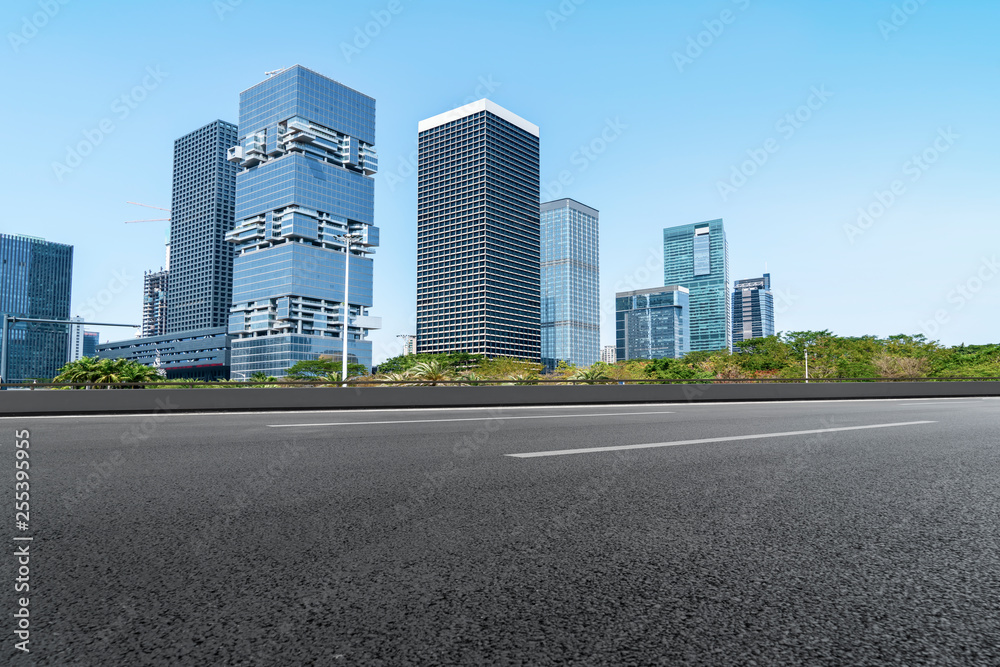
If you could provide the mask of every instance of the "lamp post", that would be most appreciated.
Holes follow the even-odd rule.
[[[342,386],[347,387],[348,359],[349,314],[349,267],[352,244],[362,241],[364,239],[363,235],[356,233],[348,233],[335,237],[345,243],[345,278],[343,308],[343,330],[342,375]]]
[[[51,319],[43,318],[35,318],[14,316],[4,313],[2,317],[2,333],[0,333],[0,384],[7,383],[7,345],[9,328],[9,324],[20,322],[28,322],[52,324],[81,325],[120,327],[125,327],[134,328],[141,325],[110,323],[88,322],[76,320]]]
[[[809,382],[808,363],[808,343],[805,346],[805,382],[807,383]]]

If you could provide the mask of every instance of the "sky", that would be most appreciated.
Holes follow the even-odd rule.
[[[170,207],[173,140],[216,119],[237,122],[239,92],[263,80],[265,72],[299,63],[377,99],[375,217],[382,239],[375,255],[374,314],[383,318],[383,329],[372,334],[375,363],[401,353],[401,334],[415,333],[417,123],[484,96],[541,127],[541,201],[568,196],[600,211],[601,344],[614,344],[614,292],[662,285],[662,228],[723,218],[729,243],[732,281],[771,273],[778,331],[829,330],[844,336],[921,334],[947,345],[999,342],[1000,138],[996,125],[1000,98],[1000,4],[984,0],[776,0],[646,1],[569,0],[482,2],[391,0],[280,3],[262,0],[176,0],[169,3],[66,0],[7,0],[2,10],[2,116],[7,148],[0,169],[4,207],[0,230],[74,245],[73,312],[101,322],[140,323],[143,272],[163,266],[166,222],[124,223],[161,214],[126,201]],[[133,329],[98,327],[102,341],[132,337]]]

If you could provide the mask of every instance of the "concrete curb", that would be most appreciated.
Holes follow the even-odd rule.
[[[1000,396],[1000,382],[961,382],[811,383],[627,385],[578,385],[461,387],[455,386],[427,387],[275,388],[65,390],[20,390],[0,392],[0,416],[215,411],[320,410],[394,408],[478,407],[589,404],[863,399],[987,397]]]

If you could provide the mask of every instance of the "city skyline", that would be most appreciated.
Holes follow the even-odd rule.
[[[541,186],[543,199],[571,197],[599,208],[611,233],[601,239],[601,344],[613,342],[613,293],[659,285],[663,259],[655,249],[657,230],[691,221],[725,217],[732,255],[731,276],[781,275],[774,294],[777,329],[830,329],[841,335],[923,333],[948,345],[991,342],[990,319],[1000,303],[996,263],[988,250],[936,232],[942,220],[961,219],[987,240],[995,234],[990,214],[996,207],[995,132],[988,114],[997,91],[986,85],[996,53],[986,29],[1000,9],[977,1],[923,6],[901,26],[892,23],[892,3],[844,2],[833,8],[744,2],[694,7],[576,5],[573,12],[515,2],[500,8],[443,5],[445,16],[406,4],[388,23],[365,31],[383,5],[340,8],[330,44],[294,45],[233,60],[222,55],[231,36],[266,19],[266,10],[243,3],[220,13],[208,3],[181,3],[171,8],[133,7],[102,13],[68,5],[23,43],[8,40],[12,90],[32,103],[8,110],[15,126],[45,121],[52,130],[44,137],[13,137],[18,163],[3,166],[9,190],[20,194],[0,232],[33,233],[28,226],[43,225],[45,238],[75,246],[73,313],[96,321],[138,322],[143,272],[161,265],[163,225],[121,225],[134,216],[126,200],[168,206],[172,141],[192,128],[235,115],[237,94],[268,71],[298,62],[379,99],[380,169],[375,188],[375,220],[385,231],[373,282],[383,329],[372,336],[374,361],[398,354],[398,334],[415,333],[415,303],[406,286],[415,274],[416,123],[439,112],[485,96],[531,119],[542,129]],[[476,31],[483,24],[520,29],[529,45],[516,55],[501,46],[503,30]],[[613,53],[572,49],[597,35],[625,44]],[[9,7],[11,35],[38,10],[33,2]],[[198,36],[196,48],[180,54],[165,34],[182,29]],[[128,28],[144,21],[164,26],[163,34],[141,35]],[[848,304],[841,295],[865,288],[875,298]],[[102,340],[124,339],[132,332],[104,328]],[[439,32],[450,38],[416,49]],[[334,10],[315,4],[320,21]],[[721,10],[730,9],[734,22],[721,23]],[[559,75],[539,63],[560,63]],[[417,76],[433,68],[434,79]]]

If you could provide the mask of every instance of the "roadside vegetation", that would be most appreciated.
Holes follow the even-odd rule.
[[[679,359],[633,360],[612,364],[598,363],[580,369],[562,362],[552,372],[543,374],[543,365],[513,358],[492,358],[464,353],[400,355],[383,362],[372,376],[362,364],[349,364],[348,381],[355,386],[385,385],[434,386],[445,383],[465,386],[535,384],[540,380],[591,383],[661,380],[738,380],[805,378],[805,354],[808,349],[809,378],[890,379],[1000,377],[1000,344],[945,347],[920,335],[840,337],[827,330],[794,332],[737,343],[733,352],[692,352]],[[189,387],[197,384],[190,380],[166,380],[151,367],[122,359],[85,358],[65,364],[53,383],[95,383],[111,387],[133,382],[147,382],[156,387]],[[313,381],[327,387],[341,384],[341,363],[319,359],[295,363],[281,380],[257,372],[245,381],[219,381],[211,384],[220,387],[288,387],[293,382]]]

